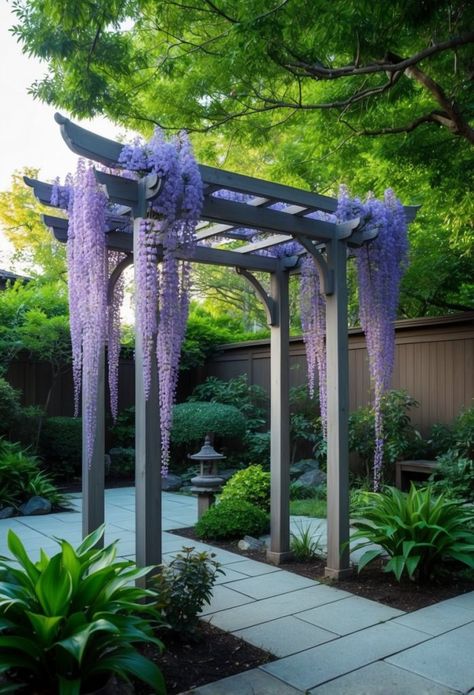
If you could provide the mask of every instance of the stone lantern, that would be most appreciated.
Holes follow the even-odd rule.
[[[226,458],[225,456],[216,452],[211,443],[210,435],[207,434],[203,445],[199,452],[188,456],[191,460],[200,461],[200,474],[191,479],[191,492],[196,493],[198,498],[198,520],[215,502],[215,495],[220,489],[224,481],[218,474],[218,462]]]

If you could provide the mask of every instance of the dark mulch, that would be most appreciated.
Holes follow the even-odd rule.
[[[461,574],[451,574],[437,581],[424,585],[419,585],[409,581],[398,583],[392,574],[385,573],[380,565],[369,567],[363,570],[359,576],[355,570],[353,575],[338,581],[324,577],[325,562],[319,561],[309,563],[299,562],[284,563],[281,568],[295,573],[381,603],[406,612],[411,612],[449,598],[474,590],[474,579],[465,577]],[[267,562],[264,551],[243,551],[238,548],[237,541],[225,542],[213,540],[212,545],[261,562]],[[184,536],[193,541],[202,541],[195,536],[194,527],[173,530],[169,532]]]
[[[166,646],[165,652],[161,656],[156,649],[149,647],[145,652],[146,656],[156,662],[162,671],[165,681],[168,695],[183,693],[192,688],[218,680],[249,670],[274,659],[270,654],[239,639],[205,622],[200,622],[199,641],[185,642],[164,634],[162,638]],[[135,683],[134,692],[139,695],[146,695],[150,694],[150,688],[142,684]]]

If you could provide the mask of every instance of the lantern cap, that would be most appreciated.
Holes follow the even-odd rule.
[[[190,459],[198,461],[214,461],[221,460],[226,458],[224,455],[217,452],[215,450],[211,444],[210,435],[207,433],[204,443],[199,452],[189,456]]]

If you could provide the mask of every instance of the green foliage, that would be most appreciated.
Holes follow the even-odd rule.
[[[296,481],[290,482],[290,500],[300,500],[311,499],[315,497],[319,494],[319,488],[311,486],[304,485]]]
[[[418,402],[402,390],[390,390],[383,397],[382,406],[384,433],[384,467],[383,474],[386,481],[393,478],[395,461],[410,458],[417,458],[417,454],[423,445],[420,435],[411,424],[409,410],[418,406]],[[365,464],[368,476],[372,466],[375,446],[375,425],[374,412],[371,407],[360,408],[349,416],[349,450],[358,454],[361,460]]]
[[[6,435],[10,430],[17,420],[20,414],[19,392],[12,388],[8,382],[4,378],[0,376],[0,435]]]
[[[114,446],[126,448],[133,448],[135,444],[135,407],[133,406],[119,412],[116,420],[111,427],[110,430]]]
[[[243,442],[243,450],[241,453],[241,457],[247,461],[257,463],[268,469],[270,465],[270,450],[271,440],[270,431],[262,432],[250,432],[248,431],[245,436]]]
[[[312,399],[305,384],[297,387],[292,387],[289,394],[290,408],[290,425],[291,459],[292,464],[297,460],[312,452],[318,459],[325,463],[325,442],[323,434],[321,418],[319,416],[319,399],[316,393]]]
[[[195,552],[193,547],[183,547],[182,551],[178,553],[168,565],[162,565],[160,573],[154,577],[154,587],[158,596],[156,607],[161,613],[163,619],[170,627],[172,631],[187,636],[194,636],[198,630],[199,621],[198,616],[205,605],[210,603],[212,595],[212,590],[218,574],[225,574],[218,562],[214,560],[214,554],[206,552]]]
[[[213,506],[206,512],[196,524],[195,529],[197,536],[204,539],[231,539],[240,538],[246,535],[257,537],[269,530],[269,517],[264,511],[242,499],[228,499]]]
[[[296,525],[296,532],[291,532],[290,548],[295,559],[300,562],[311,562],[322,557],[323,550],[321,542],[322,533],[316,535],[311,523],[304,523],[300,521]]]
[[[222,491],[220,498],[221,502],[232,500],[244,500],[257,507],[265,511],[269,511],[270,507],[270,473],[262,469],[261,465],[252,465],[247,468],[234,474],[225,485]]]
[[[454,447],[454,435],[451,427],[444,424],[434,423],[431,429],[428,444],[432,452],[435,457],[445,453]]]
[[[32,562],[20,540],[11,529],[8,534],[8,547],[17,562],[0,558],[0,671],[17,690],[23,685],[29,692],[44,691],[73,695],[94,691],[105,683],[111,674],[127,679],[132,677],[141,679],[156,692],[165,693],[163,677],[157,666],[137,651],[135,645],[152,643],[161,649],[162,644],[153,634],[152,626],[158,622],[158,616],[144,601],[155,597],[154,592],[134,587],[134,581],[149,572],[150,568],[137,569],[132,562],[116,559],[116,541],[102,550],[95,546],[105,531],[101,528],[88,536],[75,550],[66,540],[59,540],[60,551],[50,558],[42,549],[38,562]]]
[[[437,492],[444,493],[449,496],[470,502],[474,502],[474,461],[468,458],[462,457],[454,450],[450,450],[444,454],[437,457],[438,467],[435,472],[430,478],[435,481],[432,488]]]
[[[453,423],[454,445],[455,450],[462,456],[474,458],[474,405],[471,408],[467,409],[460,413]]]
[[[200,402],[196,401],[176,405],[173,410],[173,422],[171,434],[172,444],[189,446],[201,443],[207,433],[211,432],[220,439],[229,439],[243,437],[246,429],[246,421],[241,412],[236,407],[218,403]]]
[[[45,421],[42,428],[40,446],[40,451],[49,468],[66,477],[71,475],[80,471],[82,446],[82,422],[81,418],[77,418],[57,416],[48,418]]]
[[[383,493],[365,493],[366,502],[353,511],[352,525],[357,529],[351,540],[361,540],[352,550],[360,549],[375,544],[381,547],[366,551],[359,561],[359,572],[374,559],[385,553],[391,558],[384,569],[394,574],[399,582],[404,575],[423,583],[442,569],[443,561],[447,559],[455,560],[474,569],[474,511],[443,495],[435,495],[430,487],[417,488],[413,485],[407,494],[389,486]]]
[[[40,496],[50,501],[54,507],[68,507],[67,498],[59,492],[51,477],[40,469],[39,462],[36,457],[22,450],[20,445],[0,438],[0,506],[9,506],[18,507],[32,496]]]
[[[110,470],[106,472],[107,475],[114,478],[128,478],[134,474],[135,470],[135,449],[133,448],[115,447],[109,451],[111,461]]]
[[[236,407],[246,419],[247,428],[252,431],[260,428],[265,424],[268,402],[268,396],[261,386],[248,384],[247,375],[245,374],[225,381],[213,377],[209,377],[201,384],[196,387],[188,400],[192,402],[197,401],[207,401],[220,403]]]
[[[293,516],[306,516],[316,518],[326,518],[327,512],[327,507],[326,496],[320,497],[318,492],[312,499],[294,500],[290,501],[290,514]]]

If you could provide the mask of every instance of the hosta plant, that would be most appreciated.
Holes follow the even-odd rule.
[[[351,539],[360,541],[352,550],[372,546],[361,557],[358,567],[359,571],[378,556],[389,555],[385,571],[394,573],[398,581],[404,576],[424,582],[441,569],[444,560],[454,560],[474,569],[474,513],[473,509],[443,495],[436,495],[430,487],[418,488],[413,485],[407,494],[389,486],[382,493],[365,493],[365,502],[353,510],[353,526],[357,529]],[[373,549],[373,543],[380,547]]]
[[[15,560],[0,557],[0,660],[0,692],[20,690],[30,693],[43,692],[50,694],[73,695],[92,692],[103,685],[114,674],[126,680],[130,677],[141,679],[156,692],[165,693],[162,675],[157,666],[137,651],[136,644],[152,643],[161,649],[162,644],[153,634],[153,623],[160,622],[157,614],[144,601],[155,597],[154,592],[134,587],[133,582],[151,569],[137,569],[131,561],[116,560],[116,542],[101,550],[95,546],[103,534],[103,527],[91,534],[75,549],[65,540],[58,540],[61,550],[50,558],[42,549],[37,563],[31,560],[17,535],[11,529],[8,534],[8,546]]]

